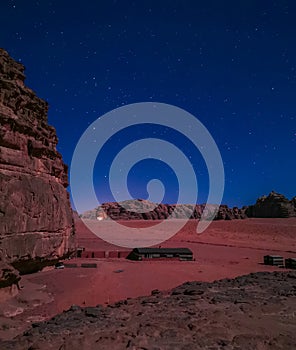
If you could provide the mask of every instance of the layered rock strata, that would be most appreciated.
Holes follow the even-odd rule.
[[[13,60],[4,49],[0,49],[0,194],[0,252],[7,263],[14,264],[22,273],[35,271],[47,262],[71,253],[75,246],[73,218],[68,195],[66,188],[68,184],[67,167],[63,162],[61,154],[57,151],[56,146],[58,141],[55,129],[48,125],[47,118],[48,104],[43,100],[37,97],[33,91],[24,85],[25,78],[23,65]]]

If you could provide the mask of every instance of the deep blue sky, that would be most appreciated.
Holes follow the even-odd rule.
[[[159,1],[13,1],[1,0],[0,5],[0,45],[26,66],[27,84],[50,104],[49,123],[56,127],[59,140],[58,148],[66,163],[70,164],[74,148],[81,134],[97,117],[117,107],[135,102],[152,101],[168,103],[181,107],[199,118],[212,134],[222,154],[226,177],[224,203],[231,205],[241,205],[253,203],[258,196],[274,190],[281,192],[290,198],[296,194],[295,187],[296,162],[295,158],[296,130],[296,3],[292,1]],[[180,136],[157,128],[153,131],[150,127],[143,130],[132,130],[115,137],[106,147],[106,154],[97,162],[95,181],[100,201],[111,200],[106,178],[111,158],[126,144],[138,138],[155,135],[164,137],[177,145],[189,155],[197,173],[201,195],[198,202],[206,200],[208,178],[202,160],[189,143]],[[136,197],[145,197],[145,182],[159,174],[167,188],[164,202],[174,202],[176,198],[176,180],[170,170],[159,162],[144,161],[134,168],[129,179],[132,194]]]

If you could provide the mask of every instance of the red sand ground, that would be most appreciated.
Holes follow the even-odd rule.
[[[277,254],[286,257],[296,257],[296,218],[289,219],[253,219],[226,221],[214,221],[202,235],[195,234],[196,221],[192,220],[175,236],[160,246],[165,247],[187,247],[192,250],[196,261],[189,262],[169,261],[148,261],[136,262],[123,259],[72,259],[70,263],[96,262],[98,267],[93,269],[81,268],[66,268],[62,270],[49,269],[35,274],[23,276],[21,283],[22,289],[19,295],[0,306],[0,313],[13,314],[19,312],[20,314],[10,319],[0,316],[0,338],[10,338],[28,326],[30,322],[44,319],[50,317],[67,309],[72,305],[90,306],[111,303],[126,298],[149,294],[154,289],[166,290],[188,281],[196,280],[203,281],[211,281],[223,278],[230,278],[252,272],[279,270],[275,267],[262,265],[263,256],[267,254]],[[83,246],[89,251],[124,250],[124,248],[115,247],[99,239],[86,228],[82,222],[77,222],[77,229],[78,245]],[[135,227],[145,227],[150,224],[144,221],[132,221],[123,223]],[[108,221],[97,222],[106,232],[109,228]],[[173,220],[170,225],[175,225]]]

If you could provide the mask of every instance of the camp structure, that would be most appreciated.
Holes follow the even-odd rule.
[[[193,260],[193,255],[192,251],[188,248],[134,248],[131,253],[127,256],[127,259],[141,261],[139,260],[154,259],[162,259],[160,260],[167,259],[180,260],[189,261]]]
[[[289,259],[285,259],[285,267],[289,269],[296,269],[296,258],[287,258]]]
[[[76,254],[77,257],[80,258],[81,258],[83,253],[85,250],[85,248],[83,247],[77,247]]]
[[[265,265],[280,266],[284,266],[284,258],[282,256],[274,255],[267,255],[265,256],[264,257],[264,263]]]

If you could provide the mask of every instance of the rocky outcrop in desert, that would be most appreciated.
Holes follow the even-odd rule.
[[[188,218],[193,219],[200,219],[206,205],[180,204],[156,204],[147,200],[137,199],[139,200],[129,200],[121,202],[110,202],[104,203],[98,208],[83,213],[80,217],[87,219],[105,219],[109,218],[113,220],[162,220],[167,219],[170,217],[174,219],[184,219]],[[221,205],[218,210],[218,212],[215,217],[215,220],[221,220],[244,219],[246,216],[243,210],[236,207],[230,208],[226,205]],[[210,218],[213,213],[210,212],[208,214]]]
[[[96,208],[85,212],[81,216],[81,218],[95,220],[99,219],[126,220],[161,220],[170,218],[177,219],[200,219],[202,214],[204,213],[205,205],[177,204],[158,204],[145,200],[139,199],[137,200],[129,200],[121,202],[107,202]],[[296,216],[296,196],[289,200],[283,195],[272,191],[269,195],[258,198],[255,205],[246,206],[242,208],[235,207],[231,208],[226,205],[220,205],[218,211],[214,216],[214,220],[223,220],[244,219],[248,217],[267,218],[287,218]],[[213,211],[209,210],[208,217],[211,218],[214,208],[213,206]]]
[[[256,203],[250,206],[246,209],[246,213],[248,217],[267,218],[281,218],[296,217],[296,197],[289,200],[283,195],[273,191],[267,196],[263,196],[257,199]]]
[[[48,125],[47,118],[48,104],[36,96],[34,92],[24,85],[25,78],[23,65],[13,60],[4,49],[0,49],[0,193],[0,252],[5,262],[11,264],[23,273],[37,270],[50,260],[70,254],[74,247],[74,228],[69,196],[66,190],[68,184],[67,167],[63,162],[62,157],[56,149],[57,139],[55,129]],[[3,280],[8,281],[7,272]],[[10,274],[10,280],[14,280]]]
[[[240,350],[262,349],[267,350],[295,350],[296,346],[296,313],[295,306],[296,290],[295,286],[296,272],[260,272],[231,279],[223,279],[212,283],[200,282],[188,282],[166,293],[156,290],[152,291],[151,296],[124,300],[106,307],[100,306],[82,308],[74,305],[68,310],[46,322],[33,324],[33,327],[20,336],[11,341],[0,342],[0,348],[4,350],[22,350],[35,349],[42,350],[55,349],[74,350],[79,349],[90,350],[94,349],[109,350],[137,349],[170,350],[174,349],[199,350],[213,349]]]

